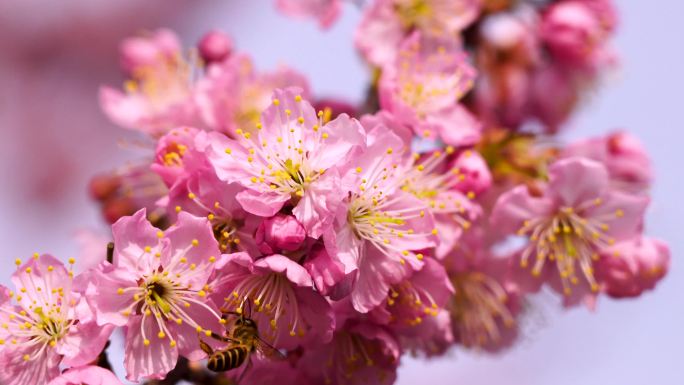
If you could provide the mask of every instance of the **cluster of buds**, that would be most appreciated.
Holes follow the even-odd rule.
[[[109,258],[93,254],[90,268],[77,274],[50,255],[36,255],[27,262],[17,261],[16,293],[2,287],[0,300],[0,382],[8,385],[51,384],[119,384],[111,373],[95,364],[113,330],[125,328],[125,377],[132,382],[167,378],[180,361],[194,363],[209,359],[209,368],[229,369],[223,380],[251,384],[392,384],[403,353],[432,357],[446,353],[451,347],[497,352],[515,343],[528,296],[547,286],[566,307],[582,304],[594,308],[598,297],[635,297],[653,288],[669,269],[668,245],[643,235],[652,175],[649,159],[638,140],[623,131],[566,145],[548,136],[558,131],[582,95],[615,61],[606,44],[617,22],[610,0],[505,1],[483,0],[376,0],[367,4],[356,37],[357,47],[377,73],[364,109],[340,101],[316,100],[304,75],[284,67],[268,73],[256,71],[248,54],[236,51],[230,38],[214,30],[186,55],[173,32],[161,30],[122,42],[121,64],[128,79],[122,89],[103,87],[99,97],[104,111],[118,125],[141,132],[151,143],[147,161],[95,179],[90,187],[113,226]],[[324,28],[334,22],[341,9],[340,0],[278,0],[278,7],[289,15],[315,17]]]

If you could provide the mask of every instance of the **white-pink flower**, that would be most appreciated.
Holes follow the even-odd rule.
[[[293,205],[292,213],[307,231],[307,235],[315,238],[320,236],[333,219],[333,215],[344,196],[344,192],[341,188],[337,168],[345,165],[364,144],[361,125],[355,120],[343,114],[327,124],[323,123],[309,103],[303,100],[299,89],[292,88],[274,91],[272,104],[264,111],[256,133],[251,133],[241,129],[236,130],[238,138],[233,140],[219,133],[210,134],[206,153],[219,178],[228,183],[238,183],[246,189],[235,196],[246,212],[260,216],[271,217],[287,204]]]
[[[198,360],[206,356],[199,347],[198,333],[211,335],[211,331],[222,331],[221,317],[216,307],[208,297],[208,280],[220,255],[211,227],[207,219],[194,217],[186,213],[179,214],[178,222],[165,232],[155,229],[145,218],[145,210],[141,210],[131,217],[124,217],[112,226],[115,247],[113,264],[104,263],[92,272],[86,295],[100,325],[126,326],[125,364],[128,380],[138,380],[144,378],[162,378],[175,366],[178,356],[182,355],[191,360]]]
[[[357,47],[371,64],[381,67],[395,60],[401,41],[413,31],[419,31],[424,34],[448,36],[456,39],[458,33],[470,25],[479,14],[482,0],[376,0],[368,7],[356,32],[355,41]]]
[[[439,139],[448,144],[456,146],[472,145],[479,139],[481,126],[475,117],[462,105],[457,102],[472,88],[476,71],[467,61],[467,55],[458,42],[445,37],[431,37],[416,32],[403,41],[396,59],[384,67],[379,83],[380,107],[390,112],[402,123],[412,128],[415,134],[430,139]]]
[[[45,384],[60,374],[60,365],[84,365],[95,359],[103,348],[113,329],[111,326],[100,327],[95,323],[92,314],[80,295],[74,291],[74,277],[72,269],[67,270],[63,263],[50,255],[38,255],[23,264],[17,259],[18,269],[12,277],[17,292],[12,292],[4,287],[0,287],[0,375],[0,383],[7,385],[24,385]],[[11,304],[11,299],[16,300],[17,304]]]

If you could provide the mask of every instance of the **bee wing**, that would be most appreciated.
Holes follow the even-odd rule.
[[[270,344],[258,336],[256,339],[256,349],[259,354],[264,357],[271,359],[286,359],[285,355],[279,350],[274,347]]]

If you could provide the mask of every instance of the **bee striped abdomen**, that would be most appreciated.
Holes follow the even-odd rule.
[[[244,346],[237,346],[221,351],[217,351],[208,359],[208,369],[217,372],[227,371],[238,367],[243,364],[248,355],[248,348]]]

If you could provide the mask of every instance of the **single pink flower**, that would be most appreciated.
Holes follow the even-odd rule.
[[[4,326],[0,331],[0,382],[7,385],[22,385],[45,384],[59,375],[59,365],[77,366],[87,364],[98,356],[113,330],[111,326],[100,327],[96,324],[89,309],[78,293],[74,292],[73,271],[66,269],[62,262],[49,255],[36,256],[23,264],[17,259],[18,269],[11,278],[18,292],[10,292],[6,287],[0,287],[0,323]],[[13,297],[18,304],[9,303]]]
[[[389,385],[394,383],[401,353],[400,347],[395,337],[383,327],[371,323],[352,320],[335,332],[332,341],[325,343],[321,343],[306,350],[299,362],[299,368],[308,374],[314,383],[337,385],[351,385],[355,384],[376,385]]]
[[[103,368],[95,366],[84,366],[67,370],[58,377],[51,381],[48,385],[123,385],[112,372]]]
[[[553,288],[565,295],[564,301],[566,305],[574,304],[581,300],[593,297],[600,287],[595,277],[595,264],[601,250],[620,240],[631,238],[638,235],[649,198],[619,192],[610,187],[608,172],[602,164],[583,158],[568,158],[557,161],[549,167],[549,183],[533,195],[525,185],[516,187],[501,196],[494,207],[491,221],[493,228],[502,233],[513,234],[527,237],[529,242],[520,256],[520,265],[523,269],[531,268],[531,274],[526,280],[550,283]]]
[[[321,28],[328,28],[332,26],[334,22],[338,19],[341,12],[342,1],[338,0],[277,0],[276,5],[281,12],[292,17],[304,17],[313,18],[317,20]]]
[[[455,289],[455,294],[451,297],[447,308],[450,316],[454,339],[466,348],[480,349],[490,352],[496,352],[510,346],[517,338],[519,331],[517,319],[522,309],[522,293],[520,288],[511,278],[509,273],[512,256],[493,256],[485,243],[486,228],[479,224],[477,229],[467,234],[447,257],[444,262],[449,278]]]
[[[443,266],[433,258],[426,258],[424,267],[409,278],[391,287],[385,304],[376,308],[369,313],[371,318],[376,322],[387,326],[399,339],[403,346],[410,347],[414,350],[423,350],[430,355],[432,346],[443,346],[451,337],[449,316],[435,320],[445,307],[449,299],[455,292]]]
[[[330,340],[335,325],[331,308],[325,298],[314,290],[311,276],[303,267],[285,256],[275,254],[254,261],[246,252],[225,255],[217,268],[217,272],[210,284],[210,290],[217,303],[223,303],[223,308],[245,315],[255,320],[259,328],[260,336],[277,348],[291,349],[318,341],[326,342]]]
[[[195,128],[190,127],[174,128],[157,140],[154,163],[151,164],[151,169],[160,176],[166,185],[171,188],[178,182],[182,180],[187,180],[192,172],[204,168],[209,168],[209,165],[204,154],[199,151],[195,145],[196,138],[201,131]]]
[[[213,130],[221,132],[233,137],[240,137],[236,133],[237,128],[256,136],[257,128],[262,112],[271,104],[273,92],[278,88],[299,87],[301,97],[307,101],[310,96],[308,81],[302,74],[283,66],[272,72],[258,72],[255,68],[250,57],[244,54],[234,54],[229,59],[209,66],[204,77],[197,84],[195,96],[202,119],[205,125]]]
[[[384,67],[379,83],[380,107],[390,112],[402,123],[412,128],[415,134],[430,139],[440,139],[445,143],[456,146],[472,145],[479,139],[481,126],[475,117],[458,102],[473,86],[476,71],[467,61],[467,56],[456,40],[443,38],[430,38],[419,33],[413,33],[401,44],[400,53],[393,63]]]
[[[454,148],[449,146],[443,151],[435,151],[422,157],[415,153],[406,166],[404,172],[405,179],[402,188],[424,202],[434,218],[436,227],[440,236],[440,242],[435,251],[435,256],[441,260],[456,244],[464,231],[469,229],[473,221],[480,217],[482,211],[479,205],[473,201],[475,193],[470,190],[467,194],[461,193],[460,185],[466,177],[459,168],[446,169],[446,158],[454,153]]]
[[[435,227],[432,216],[425,203],[402,189],[405,179],[406,148],[403,141],[386,127],[379,126],[368,134],[368,139],[372,142],[364,153],[353,160],[342,178],[348,189],[347,197],[337,216],[333,227],[324,238],[327,249],[331,256],[344,265],[346,274],[353,280],[352,301],[355,309],[361,312],[367,312],[381,303],[387,296],[391,285],[398,283],[408,276],[412,270],[420,270],[423,264],[421,251],[436,246],[438,231]]]
[[[186,125],[197,125],[199,119],[197,107],[194,100],[193,91],[198,64],[197,58],[192,56],[186,59],[179,50],[175,52],[166,52],[166,46],[157,49],[163,54],[151,60],[137,58],[129,79],[125,82],[123,91],[108,87],[101,87],[99,95],[101,107],[107,116],[115,123],[123,127],[141,131],[149,135],[158,136],[175,127]],[[157,42],[149,42],[151,46],[156,46]],[[164,44],[169,44],[165,42],[170,37],[164,37]],[[163,33],[168,35],[168,30]]]
[[[609,248],[602,251],[600,259],[597,263],[597,278],[600,282],[604,291],[610,296],[616,298],[635,297],[640,295],[646,290],[652,290],[655,286],[668,272],[670,263],[670,251],[668,245],[659,240],[648,238],[636,238],[620,242]]]
[[[653,171],[650,159],[642,143],[635,136],[623,131],[618,131],[605,136],[592,138],[572,143],[563,149],[561,157],[581,156],[601,162],[606,166],[612,183],[614,187],[629,192],[646,192],[653,180]]]
[[[363,18],[356,32],[355,43],[367,61],[376,66],[381,67],[394,61],[402,41],[413,31],[419,31],[424,34],[447,36],[454,37],[473,22],[480,12],[481,0],[426,0],[422,1],[408,0],[378,0],[369,5],[364,13]]]
[[[272,104],[263,114],[259,131],[253,134],[237,129],[238,139],[230,139],[218,133],[209,134],[210,144],[206,152],[220,179],[228,183],[238,183],[246,189],[236,195],[236,199],[246,211],[259,216],[271,217],[287,204],[293,204],[292,213],[307,231],[307,236],[318,238],[332,222],[334,214],[345,194],[339,186],[338,167],[344,166],[364,144],[360,123],[344,114],[324,125],[309,103],[303,100],[296,88],[274,91]]]
[[[185,213],[179,214],[177,223],[165,232],[155,229],[145,218],[145,209],[130,217],[121,218],[112,228],[115,247],[113,264],[104,263],[97,269],[93,270],[86,295],[100,325],[126,326],[125,363],[128,379],[134,381],[144,378],[163,378],[175,365],[179,354],[191,360],[199,360],[205,356],[199,346],[198,334],[225,329],[219,322],[221,317],[215,305],[208,297],[208,280],[220,255],[211,227],[207,219],[197,218]]]
[[[204,35],[198,44],[198,49],[201,57],[207,65],[209,64],[221,62],[227,59],[232,54],[233,48],[233,43],[229,36],[220,31],[214,30]]]
[[[294,251],[300,248],[306,238],[306,232],[303,226],[295,217],[282,214],[277,214],[274,216],[263,220],[258,227],[255,234],[255,240],[261,252],[266,255],[278,253],[282,251]]]

